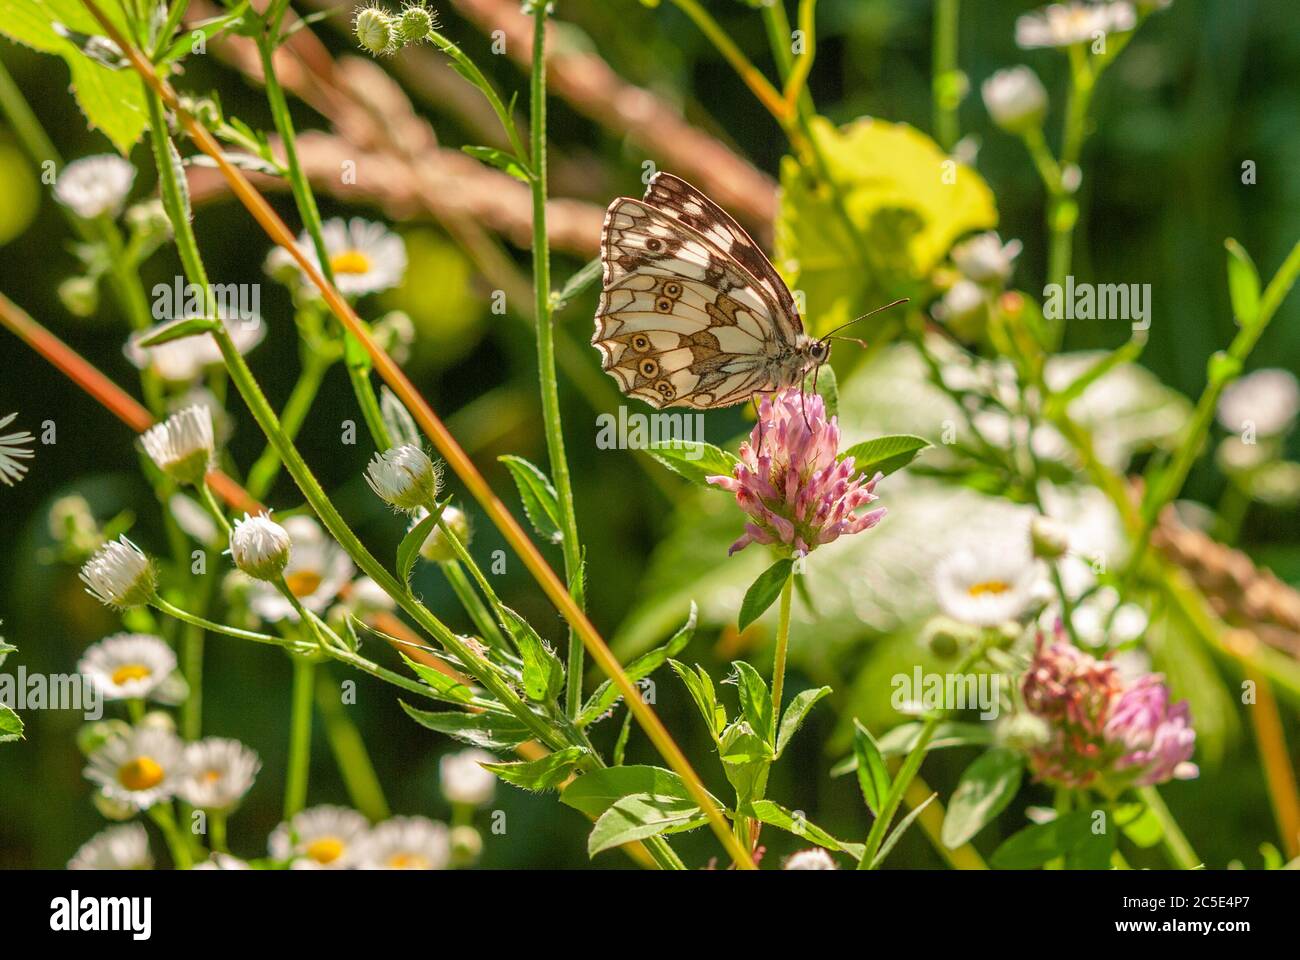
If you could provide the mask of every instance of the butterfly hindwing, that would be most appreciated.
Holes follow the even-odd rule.
[[[603,289],[592,342],[601,352],[603,368],[617,379],[623,392],[658,406],[686,406],[705,409],[743,403],[754,391],[775,389],[792,354],[792,332],[798,335],[776,299],[737,261],[684,221],[646,202],[627,198],[614,201],[607,213],[602,237]]]

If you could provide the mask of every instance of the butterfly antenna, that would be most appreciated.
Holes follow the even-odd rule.
[[[869,349],[869,343],[863,339],[851,337],[837,336],[823,338],[827,340],[847,342],[852,342],[864,349]]]
[[[872,310],[856,318],[833,329],[819,339],[825,341],[831,339],[832,335],[839,331],[870,317],[883,311],[908,302],[909,298],[901,298]]]

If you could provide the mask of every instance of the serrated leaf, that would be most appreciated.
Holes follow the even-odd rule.
[[[642,793],[625,796],[614,803],[598,818],[588,839],[588,853],[590,857],[616,846],[665,833],[674,833],[698,828],[709,822],[693,801]]]
[[[398,701],[408,715],[418,723],[431,730],[448,735],[463,742],[489,750],[509,751],[531,738],[531,733],[521,720],[513,716],[495,712],[465,713],[454,711],[425,711],[413,707],[403,701]]]
[[[766,824],[777,827],[790,833],[795,836],[832,851],[846,853],[859,861],[863,855],[864,848],[862,844],[840,841],[802,816],[796,816],[793,812],[770,800],[765,799],[752,802],[751,811],[755,818]]]
[[[430,666],[416,661],[402,653],[402,658],[416,674],[432,691],[439,699],[456,703],[471,703],[474,699],[473,691],[465,685]]]
[[[1012,835],[996,850],[990,859],[990,865],[1000,869],[1029,869],[1041,866],[1058,857],[1064,856],[1091,836],[1091,812],[1087,810],[1076,810],[1046,823],[1031,825]]]
[[[523,663],[522,678],[526,696],[537,702],[544,702],[557,696],[564,684],[564,669],[560,661],[526,620],[513,610],[503,605],[501,609],[507,620],[506,624],[516,642]]]
[[[762,615],[778,597],[790,576],[794,561],[788,557],[775,562],[750,585],[744,597],[738,619],[738,628],[742,631]]]
[[[692,482],[717,490],[722,489],[706,482],[706,478],[714,475],[731,476],[735,465],[739,462],[736,457],[713,445],[704,442],[678,439],[652,444],[646,451],[658,462]]]
[[[949,803],[942,827],[941,840],[950,849],[955,849],[971,839],[1003,811],[1017,793],[1022,778],[1023,762],[1021,755],[1011,750],[996,748],[984,753],[966,768]]]
[[[504,172],[524,183],[531,183],[531,177],[527,169],[512,155],[502,150],[484,146],[465,145],[461,148],[463,152],[486,164]]]
[[[539,792],[558,788],[572,773],[574,767],[587,752],[583,747],[569,747],[533,761],[500,763],[482,763],[481,765],[505,781],[523,789]]]
[[[698,616],[697,606],[692,602],[689,616],[685,624],[675,632],[666,644],[637,658],[623,668],[630,681],[635,682],[647,676],[685,648],[693,636]],[[585,726],[607,711],[619,697],[619,691],[608,679],[600,685],[583,707],[576,721],[579,726]]]
[[[579,295],[602,276],[602,263],[599,257],[591,260],[570,277],[559,291],[553,294],[553,309],[559,311],[571,300]]]
[[[882,844],[871,864],[872,869],[877,869],[902,836],[910,826],[937,796],[937,794],[931,794],[928,798],[913,809],[901,820]]]
[[[22,720],[12,708],[4,704],[0,704],[0,742],[9,742],[23,738],[24,725]]]
[[[921,437],[903,434],[880,437],[855,445],[842,453],[838,459],[843,460],[850,456],[854,458],[854,469],[870,477],[879,472],[886,476],[908,465],[917,455],[932,445]]]
[[[774,753],[779,758],[791,739],[801,726],[813,706],[820,700],[833,691],[828,685],[819,688],[804,690],[797,695],[786,709],[782,719]]]
[[[1244,326],[1253,322],[1258,315],[1260,295],[1260,280],[1256,266],[1246,250],[1239,242],[1229,237],[1224,243],[1228,253],[1227,263],[1228,285],[1233,313],[1238,324]]]
[[[738,690],[742,713],[753,731],[765,740],[770,741],[774,734],[774,721],[773,706],[769,689],[765,681],[751,665],[744,661],[735,661],[731,664],[738,677]]]
[[[677,661],[670,659],[669,664],[686,685],[701,714],[712,737],[716,740],[727,723],[725,708],[718,702],[715,689],[711,679],[703,667],[698,667],[694,670]]]
[[[526,514],[538,535],[553,543],[559,543],[563,538],[557,494],[548,477],[537,467],[525,459],[514,455],[504,455],[498,458],[509,470],[519,491]]]
[[[647,765],[631,765],[605,768],[584,773],[567,786],[561,793],[561,802],[591,817],[598,817],[620,798],[635,794],[649,794],[694,802],[680,777],[674,771]],[[724,806],[714,798],[715,806]]]
[[[891,787],[891,779],[877,744],[867,729],[855,719],[854,750],[857,763],[857,777],[864,800],[874,816],[878,816]]]

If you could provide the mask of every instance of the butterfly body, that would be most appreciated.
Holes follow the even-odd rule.
[[[651,179],[644,199],[618,198],[608,208],[602,233],[603,288],[592,342],[602,354],[602,367],[615,378],[623,392],[658,407],[681,406],[707,410],[746,402],[755,393],[772,391],[797,384],[829,355],[829,345],[806,335],[791,294],[766,256],[733,219],[697,190],[675,176],[659,173]]]

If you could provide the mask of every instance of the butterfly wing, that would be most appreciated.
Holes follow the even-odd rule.
[[[592,342],[602,354],[602,367],[618,381],[623,392],[658,407],[681,406],[706,409],[743,403],[756,391],[776,389],[793,349],[792,327],[776,300],[742,265],[689,225],[642,201],[622,197],[609,206],[602,235],[603,290],[596,318],[596,330]]]
[[[644,199],[647,204],[665,213],[703,236],[722,252],[728,255],[749,273],[778,308],[778,319],[788,324],[787,337],[792,343],[803,330],[801,319],[789,289],[769,259],[743,228],[726,212],[699,190],[680,178],[660,171],[650,180]]]

